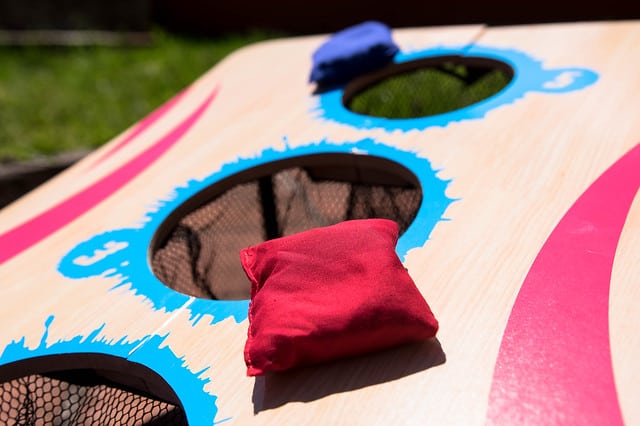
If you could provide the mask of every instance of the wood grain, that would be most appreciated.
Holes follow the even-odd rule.
[[[49,344],[88,335],[97,329],[106,340],[144,341],[151,336],[163,336],[163,344],[206,382],[200,392],[216,395],[217,421],[230,418],[229,424],[328,424],[339,425],[390,424],[484,424],[492,402],[490,392],[503,335],[522,284],[546,240],[570,208],[598,177],[639,142],[640,78],[634,70],[640,66],[640,22],[625,21],[502,27],[467,26],[402,29],[394,32],[394,38],[404,52],[443,46],[519,51],[539,62],[540,70],[585,69],[597,73],[597,81],[577,90],[562,92],[528,90],[515,99],[492,108],[481,118],[453,120],[450,124],[406,131],[357,127],[317,117],[317,97],[308,81],[312,52],[328,37],[324,35],[263,42],[236,52],[198,79],[155,121],[117,150],[112,149],[136,130],[135,126],[57,177],[3,210],[0,215],[0,233],[6,234],[99,182],[109,182],[129,164],[147,156],[169,134],[184,126],[184,132],[160,154],[100,200],[0,265],[0,349],[24,338],[24,344],[35,349],[41,342],[47,317],[55,316],[46,337]],[[257,156],[265,149],[293,149],[321,141],[350,143],[369,138],[428,160],[442,180],[451,180],[445,192],[452,202],[424,245],[410,249],[404,263],[442,325],[436,339],[365,356],[254,379],[246,377],[242,354],[248,323],[230,318],[212,324],[210,316],[194,322],[190,309],[194,301],[167,290],[167,303],[178,300],[179,309],[160,309],[141,294],[133,294],[134,285],[116,286],[122,278],[102,276],[68,279],[58,269],[62,258],[79,244],[107,231],[140,228],[145,217],[155,204],[192,179],[205,179],[229,163]],[[634,396],[638,391],[640,341],[635,305],[640,264],[635,256],[640,226],[640,208],[636,197],[617,248],[609,298],[611,352],[620,409],[626,424],[639,424],[640,416]],[[142,251],[129,261],[145,265],[149,253]],[[514,78],[529,82],[529,68],[520,68]],[[145,362],[131,353],[131,360]]]

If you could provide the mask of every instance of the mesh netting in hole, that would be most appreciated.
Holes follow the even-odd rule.
[[[203,298],[216,299],[248,299],[250,295],[250,284],[241,267],[239,253],[241,249],[277,236],[284,236],[317,227],[331,225],[348,219],[382,218],[395,220],[403,233],[413,220],[422,200],[421,189],[412,184],[398,185],[375,185],[327,180],[313,180],[303,168],[294,167],[282,170],[272,175],[232,187],[212,201],[183,217],[164,243],[152,254],[152,267],[157,277],[167,286],[179,292]],[[272,216],[267,210],[271,208],[264,201],[264,178],[272,192]]]
[[[73,373],[70,377],[34,374],[8,381],[0,384],[0,424],[9,426],[18,425],[140,425],[187,425],[186,417],[181,407],[127,390],[105,381],[96,380],[90,372],[80,371]]]

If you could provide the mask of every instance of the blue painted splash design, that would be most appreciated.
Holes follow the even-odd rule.
[[[446,209],[454,201],[445,194],[450,181],[439,178],[428,160],[413,153],[399,150],[370,139],[338,144],[324,141],[294,148],[290,147],[285,137],[283,149],[269,148],[252,158],[242,158],[224,165],[220,170],[201,180],[191,180],[176,189],[166,199],[159,201],[135,227],[109,231],[95,236],[75,246],[63,257],[58,266],[59,272],[72,279],[78,279],[97,276],[113,279],[115,283],[112,288],[128,287],[133,294],[143,296],[152,303],[154,309],[170,312],[182,307],[190,312],[190,320],[194,326],[204,318],[210,318],[210,325],[231,317],[238,322],[245,320],[248,312],[248,301],[220,301],[199,299],[178,293],[168,288],[155,277],[148,260],[148,253],[153,237],[166,218],[177,208],[196,194],[222,180],[247,169],[283,159],[314,154],[346,154],[375,156],[395,161],[410,170],[418,179],[422,186],[423,198],[415,219],[398,241],[397,252],[402,259],[411,248],[423,246],[437,223],[442,220]],[[155,371],[172,387],[182,402],[190,424],[212,424],[216,411],[216,397],[203,392],[203,386],[209,381],[198,379],[206,370],[194,373],[188,370],[183,359],[177,358],[169,348],[162,345],[166,336],[154,336],[131,342],[124,337],[116,341],[109,341],[99,337],[102,327],[87,336],[47,346],[48,329],[53,317],[46,322],[46,329],[39,347],[32,350],[25,348],[24,339],[8,345],[0,358],[0,364],[30,357],[63,353],[84,353],[95,352],[117,356],[142,364]]]
[[[204,371],[194,373],[187,368],[183,359],[176,356],[169,347],[163,344],[167,336],[147,336],[138,340],[128,340],[127,335],[117,339],[108,339],[101,335],[104,324],[85,336],[77,336],[69,340],[60,340],[49,343],[49,329],[55,318],[52,314],[45,320],[45,329],[38,346],[34,348],[28,348],[24,337],[7,345],[0,355],[0,366],[36,357],[67,354],[78,358],[82,354],[102,354],[121,358],[144,365],[158,374],[171,386],[183,405],[189,424],[214,425],[217,408],[216,403],[217,397],[203,391],[203,387],[210,381],[200,377]]]
[[[558,94],[582,89],[595,83],[599,75],[590,69],[576,67],[569,68],[545,69],[541,62],[520,51],[487,47],[476,45],[457,47],[437,47],[411,52],[399,52],[394,59],[395,64],[419,59],[449,55],[460,55],[493,59],[507,64],[514,70],[514,77],[507,86],[493,96],[476,103],[460,109],[432,116],[406,119],[395,119],[367,116],[350,111],[342,103],[343,91],[342,87],[326,92],[316,97],[316,103],[312,112],[316,117],[362,129],[380,128],[389,131],[399,130],[403,131],[420,130],[432,127],[444,127],[453,122],[483,118],[491,110],[501,106],[510,104],[523,97],[529,92],[554,93]]]
[[[225,165],[217,172],[201,180],[190,180],[183,186],[176,188],[171,196],[159,202],[137,227],[105,232],[79,244],[63,257],[58,267],[59,272],[68,277],[76,279],[97,276],[117,279],[113,288],[128,286],[134,294],[146,297],[156,310],[173,311],[183,306],[190,311],[190,320],[194,325],[205,317],[211,317],[210,324],[232,317],[237,323],[246,319],[248,312],[248,300],[236,301],[219,301],[190,297],[171,290],[155,277],[148,260],[148,252],[153,236],[166,218],[178,207],[193,196],[219,181],[249,168],[288,158],[313,154],[338,153],[376,156],[386,158],[401,164],[415,174],[422,186],[423,198],[415,219],[399,240],[397,246],[398,255],[403,258],[410,249],[424,245],[436,224],[443,219],[443,214],[453,199],[447,197],[445,191],[450,181],[440,179],[428,160],[369,139],[364,139],[357,142],[337,144],[325,141],[293,148],[288,145],[285,138],[284,149],[269,148],[253,158],[241,158]]]

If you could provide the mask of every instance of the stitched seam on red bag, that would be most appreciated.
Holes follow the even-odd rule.
[[[248,336],[245,353],[246,357],[247,364],[249,371],[254,369],[250,353],[250,349],[252,345],[253,339],[253,332],[252,330],[254,325],[253,316],[253,301],[250,301],[248,315],[249,319]],[[245,249],[241,251],[241,255],[243,259],[244,266],[246,266],[244,269],[252,283],[252,288],[253,286],[257,287],[257,282],[254,274],[252,269],[253,265],[253,257],[251,253],[249,253],[249,249]]]
[[[244,267],[245,265],[248,267],[243,268],[248,276],[252,283],[257,285],[257,281],[253,272],[253,265],[254,267],[253,257],[252,253],[249,252],[250,248],[241,250],[241,255],[244,261]]]

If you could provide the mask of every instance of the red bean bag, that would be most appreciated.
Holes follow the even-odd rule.
[[[410,342],[432,338],[437,332],[438,324],[427,303],[399,259],[395,251],[398,235],[398,226],[394,221],[383,219],[348,220],[332,226],[319,228],[272,240],[241,250],[241,263],[251,283],[251,298],[249,310],[249,329],[244,354],[247,370],[247,375],[251,376],[358,355]]]

